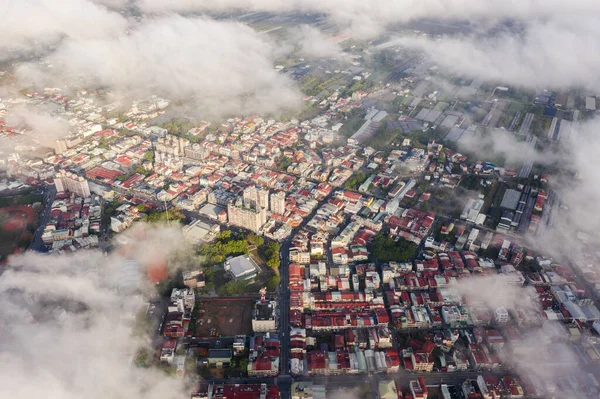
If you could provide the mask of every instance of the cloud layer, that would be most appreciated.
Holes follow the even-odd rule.
[[[145,343],[132,335],[133,315],[144,305],[142,297],[122,293],[120,280],[114,277],[120,275],[124,259],[119,253],[106,257],[99,251],[82,251],[72,255],[59,256],[30,253],[12,258],[0,280],[0,331],[2,338],[0,345],[0,396],[26,398],[43,397],[51,399],[99,398],[180,398],[186,395],[180,380],[170,378],[155,370],[135,368],[131,363],[136,349]],[[173,232],[163,231],[144,231],[147,244],[167,243],[163,247],[166,253],[174,248],[173,239],[165,240]],[[127,258],[145,262],[139,256],[145,244],[127,254]]]
[[[178,16],[144,20],[129,33],[113,37],[93,39],[65,38],[55,52],[46,58],[52,67],[31,63],[21,66],[16,73],[21,81],[41,87],[60,86],[66,82],[82,87],[104,87],[128,96],[160,95],[189,105],[191,112],[210,117],[244,113],[276,113],[296,106],[299,95],[288,80],[273,69],[273,45],[246,26],[237,23],[219,22],[204,18],[189,19]]]

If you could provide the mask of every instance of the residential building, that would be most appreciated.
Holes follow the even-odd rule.
[[[265,332],[276,331],[277,327],[276,322],[276,315],[277,301],[269,301],[263,302],[259,300],[255,304],[252,315],[252,327],[253,331],[258,332]]]
[[[91,195],[89,185],[87,180],[81,176],[61,170],[56,175],[54,179],[54,183],[56,187],[57,192],[60,193],[66,191],[73,193],[81,197],[88,197]]]
[[[190,288],[203,288],[205,285],[205,279],[204,272],[200,270],[196,270],[192,271],[183,272],[182,274],[184,285]]]
[[[208,352],[208,363],[217,367],[217,368],[221,368],[230,363],[232,358],[232,351],[228,349],[210,349]]]
[[[227,208],[228,219],[230,224],[248,229],[257,233],[266,222],[266,213],[265,209],[260,207],[256,208],[250,208],[238,201],[235,203],[229,201]]]
[[[282,215],[285,214],[285,206],[286,196],[285,192],[281,191],[278,192],[273,194],[271,194],[271,200],[270,198],[271,203],[270,206],[271,212]]]
[[[291,399],[326,399],[325,391],[325,387],[322,385],[317,385],[310,381],[304,381],[300,382],[296,382],[292,383],[291,388]]]

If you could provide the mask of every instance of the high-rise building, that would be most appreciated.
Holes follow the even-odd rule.
[[[258,188],[252,185],[246,188],[243,192],[244,205],[251,208],[260,207],[266,210],[269,208],[269,190],[267,189]]]
[[[264,209],[269,209],[269,191],[268,189],[264,189],[260,188],[262,189],[257,189],[257,200],[258,206]]]
[[[254,186],[250,186],[246,188],[245,188],[243,192],[243,198],[244,206],[251,208],[255,208],[257,206],[258,202],[257,188]]]
[[[54,181],[56,188],[57,192],[61,192],[68,191],[77,195],[81,197],[88,197],[91,195],[89,186],[88,181],[84,178],[80,176],[61,170],[55,175]]]
[[[495,309],[494,316],[496,323],[500,324],[504,324],[508,322],[510,318],[509,314],[506,308],[502,307],[499,307]]]
[[[285,204],[286,196],[285,192],[281,191],[270,195],[272,196],[271,197],[271,211],[274,213],[283,215],[285,212]]]
[[[252,207],[248,206],[239,199],[234,204],[233,200],[229,202],[227,211],[229,223],[236,226],[242,227],[255,232],[258,232],[262,226],[266,223],[266,209],[259,207]]]

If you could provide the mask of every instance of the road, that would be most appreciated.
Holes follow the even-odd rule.
[[[48,223],[50,219],[50,215],[52,204],[56,196],[56,188],[54,185],[50,185],[45,188],[44,201],[45,205],[39,219],[39,225],[35,232],[34,237],[30,249],[39,252],[47,252],[47,249],[44,244],[42,240],[42,236],[45,227]]]
[[[476,379],[478,375],[500,377],[510,374],[505,372],[477,371],[444,372],[424,373],[410,373],[400,369],[397,373],[381,374],[350,374],[319,376],[301,376],[293,378],[289,376],[273,378],[256,378],[248,377],[244,378],[212,379],[211,381],[215,383],[240,384],[255,384],[260,383],[275,384],[279,385],[281,398],[289,398],[290,392],[289,388],[292,382],[311,381],[316,384],[324,385],[328,391],[348,389],[353,389],[362,384],[368,384],[373,392],[377,392],[379,382],[392,380],[396,381],[397,385],[404,388],[409,386],[410,381],[415,380],[419,377],[424,377],[426,385],[433,386],[442,384],[453,385],[457,385],[468,379]]]

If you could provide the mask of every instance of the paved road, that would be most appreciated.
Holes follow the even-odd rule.
[[[290,245],[289,241],[284,241],[281,246],[281,251],[280,280],[281,284],[278,297],[279,305],[279,330],[281,338],[280,373],[283,376],[289,374],[289,358],[290,330],[289,325],[290,303],[289,276],[289,266],[290,262],[289,257],[289,251]]]
[[[44,197],[45,205],[39,220],[39,226],[36,230],[34,236],[30,249],[35,251],[42,252],[48,252],[42,240],[42,235],[45,227],[48,223],[50,219],[50,213],[53,202],[56,196],[56,189],[54,185],[46,186]]]

